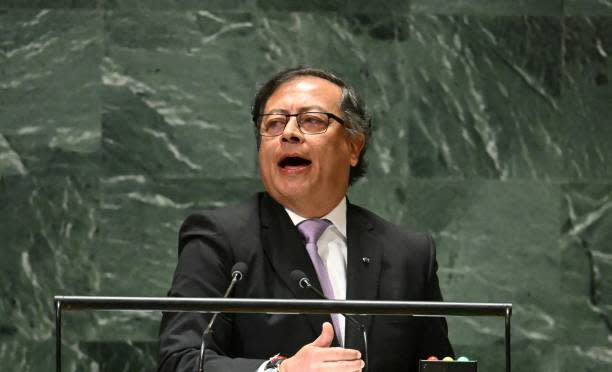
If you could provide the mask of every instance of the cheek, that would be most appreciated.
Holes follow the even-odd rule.
[[[279,174],[278,173],[278,169],[275,161],[274,152],[270,145],[266,146],[262,144],[259,151],[258,155],[259,167],[259,173],[261,180],[267,188],[270,187],[278,181]]]
[[[259,149],[258,154],[258,158],[260,163],[260,167],[268,167],[272,157],[272,151],[270,148],[269,144],[264,143],[262,142]]]
[[[334,145],[330,147],[325,153],[322,159],[323,164],[328,164],[331,166],[327,167],[327,173],[331,173],[334,177],[342,174],[344,169],[349,169],[352,163],[352,158],[351,153],[345,142],[339,141]]]
[[[269,175],[271,170],[270,167],[270,157],[266,151],[261,147],[259,152],[258,155],[258,159],[260,174],[261,177],[265,179]]]

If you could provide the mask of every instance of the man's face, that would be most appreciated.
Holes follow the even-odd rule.
[[[271,196],[286,207],[305,217],[320,217],[329,212],[344,197],[348,188],[350,167],[357,164],[364,141],[363,134],[349,134],[342,124],[332,119],[326,132],[319,134],[304,134],[299,131],[295,116],[291,117],[282,134],[275,137],[262,136],[259,151],[260,172],[264,186]],[[309,111],[329,112],[342,118],[340,106],[342,92],[340,87],[326,80],[310,76],[305,76],[293,79],[283,84],[270,96],[265,105],[263,113],[285,113],[290,114]]]

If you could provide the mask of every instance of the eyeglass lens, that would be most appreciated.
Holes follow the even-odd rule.
[[[262,135],[273,136],[280,135],[284,130],[291,116],[296,116],[298,126],[302,133],[309,134],[316,134],[325,132],[329,124],[329,118],[326,113],[314,112],[302,112],[304,113],[292,114],[263,114],[260,126],[260,132]]]

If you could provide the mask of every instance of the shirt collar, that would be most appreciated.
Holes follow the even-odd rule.
[[[326,219],[332,222],[336,229],[341,233],[344,238],[346,238],[346,216],[347,206],[346,197],[344,197],[335,208],[326,215],[320,218],[322,219]],[[298,226],[297,225],[307,219],[299,215],[289,209],[285,208],[288,214],[294,225]]]

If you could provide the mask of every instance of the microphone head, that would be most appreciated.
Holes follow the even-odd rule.
[[[232,266],[231,271],[231,277],[236,279],[238,281],[242,280],[242,279],[246,274],[248,271],[248,267],[246,263],[242,262],[237,262]]]
[[[304,272],[298,269],[294,270],[290,273],[290,275],[291,279],[298,284],[300,288],[306,288],[310,286],[310,281]]]

